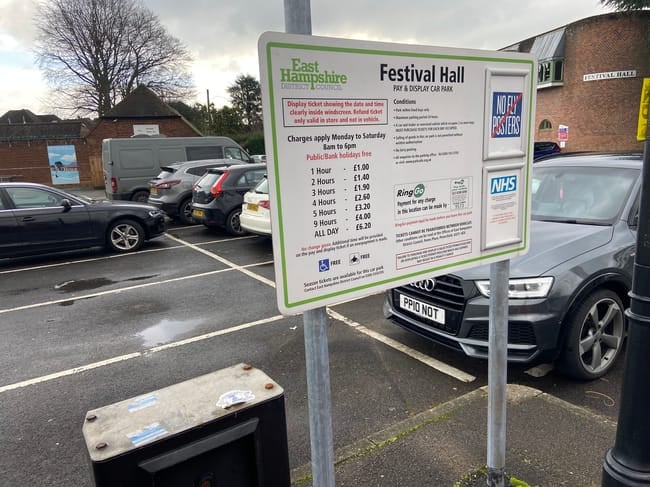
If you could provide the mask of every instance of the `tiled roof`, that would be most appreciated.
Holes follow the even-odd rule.
[[[101,118],[106,119],[115,119],[126,118],[130,119],[137,118],[181,118],[179,113],[161,100],[152,90],[141,84],[129,95],[126,98],[116,105]]]
[[[19,124],[32,123],[47,122],[58,121],[61,119],[55,115],[37,115],[27,109],[22,109],[18,110],[10,110],[0,117],[0,124]]]
[[[84,137],[88,130],[84,120],[74,120],[72,121],[62,121],[42,123],[24,123],[19,124],[11,123],[0,123],[0,141],[6,142],[32,140],[71,139],[79,139]]]

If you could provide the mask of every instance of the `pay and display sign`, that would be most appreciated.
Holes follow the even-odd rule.
[[[416,280],[513,257],[528,251],[536,72],[535,58],[529,54],[453,49],[356,41],[266,32],[259,40],[260,67],[272,215],[272,231],[278,305],[282,313],[291,314],[378,292]]]

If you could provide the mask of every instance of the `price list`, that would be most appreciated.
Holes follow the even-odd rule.
[[[369,230],[372,226],[371,180],[370,167],[369,162],[353,163],[352,190],[354,206],[354,229],[357,231]]]
[[[315,237],[324,237],[337,235],[341,232],[372,230],[372,187],[371,166],[370,162],[357,162],[353,163],[337,164],[338,167],[320,165],[309,169],[310,173],[310,182],[311,222]],[[337,194],[337,189],[342,190],[342,194]],[[337,186],[341,181],[343,186]]]

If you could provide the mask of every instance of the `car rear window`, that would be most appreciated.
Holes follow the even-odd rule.
[[[254,192],[264,194],[268,194],[268,179],[269,178],[265,177],[254,187]]]
[[[211,187],[218,179],[222,175],[224,171],[212,169],[202,176],[196,183],[195,188],[206,191],[209,191]]]
[[[169,176],[177,171],[178,167],[179,166],[160,166],[161,172],[157,175],[157,179],[162,179]]]

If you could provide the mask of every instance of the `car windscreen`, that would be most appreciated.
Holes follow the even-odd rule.
[[[564,166],[542,167],[536,166],[533,171],[532,182],[532,218],[537,220],[581,222],[596,224],[608,224],[613,222],[621,212],[639,175],[639,171],[635,169],[606,167],[580,166]]]

